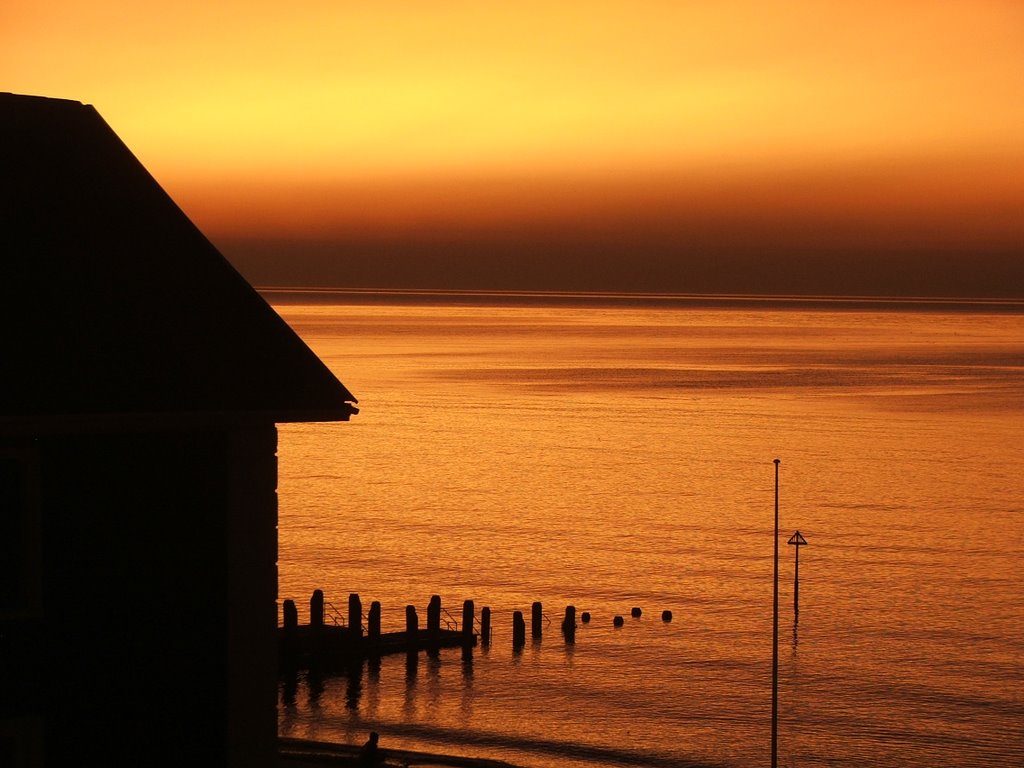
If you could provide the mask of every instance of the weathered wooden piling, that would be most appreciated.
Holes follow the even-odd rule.
[[[350,593],[348,603],[348,628],[350,633],[353,637],[358,638],[362,636],[362,605],[360,597],[357,593]]]
[[[481,641],[484,647],[488,647],[490,645],[491,635],[491,609],[488,607],[484,607],[481,612],[480,633]]]
[[[662,618],[663,622],[671,622],[673,617],[672,610],[664,610],[662,613]]]
[[[513,649],[520,649],[525,645],[526,639],[526,626],[522,611],[515,611],[513,615]]]
[[[312,594],[310,601],[310,625],[314,627],[322,627],[324,624],[324,594],[322,590],[316,589]]]
[[[585,624],[591,622],[591,615],[589,611],[584,611],[581,615],[581,621]]]
[[[379,640],[381,633],[381,605],[379,601],[373,601],[370,608],[367,619],[367,636],[372,640]]]
[[[296,629],[298,625],[298,614],[296,605],[294,601],[290,599],[286,599],[283,604],[283,625],[286,630],[290,631]]]
[[[543,614],[542,603],[538,601],[532,604],[531,613],[531,637],[534,639],[541,639],[542,635],[542,628]]]
[[[298,631],[298,614],[296,605],[293,600],[285,600],[283,604],[283,627],[280,634],[280,642],[281,666],[282,670],[293,670],[295,666],[296,650]]]
[[[565,613],[562,625],[562,631],[567,642],[574,641],[576,626],[576,608],[572,604],[565,607]]]
[[[411,605],[406,605],[406,631],[408,636],[411,640],[415,638],[419,631],[418,615],[415,606]]]
[[[641,608],[637,607],[633,607],[631,610],[631,616],[634,618],[639,618],[642,616],[642,612]]]
[[[463,648],[464,659],[470,658],[471,649],[476,645],[474,601],[464,601],[461,628],[454,625],[454,618],[442,629],[441,597],[433,596],[428,607],[430,622],[435,629],[430,633],[420,629],[416,606],[406,606],[406,630],[402,632],[381,632],[381,604],[374,600],[364,622],[361,601],[356,593],[349,594],[348,617],[339,617],[332,605],[324,599],[323,591],[318,589],[311,596],[311,621],[309,625],[299,625],[294,601],[283,601],[284,625],[278,630],[278,646],[281,669],[289,672],[301,667],[323,671],[351,669],[353,664],[378,660],[385,655],[403,652],[413,656],[425,650],[435,656],[441,648]]]
[[[613,620],[613,625],[616,627],[622,627],[624,624],[624,618],[620,615],[616,615]]]
[[[437,635],[440,631],[441,611],[441,598],[437,595],[433,595],[430,599],[427,609],[427,624],[426,628],[428,633]]]

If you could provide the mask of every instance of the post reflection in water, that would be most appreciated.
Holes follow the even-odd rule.
[[[474,662],[472,648],[467,647],[462,650],[461,668],[463,681],[460,699],[459,712],[462,726],[467,729],[471,724],[473,713],[473,692]]]
[[[441,662],[439,650],[428,650],[426,654],[427,662],[427,683],[426,690],[427,698],[426,705],[429,711],[436,711],[439,707],[441,703],[441,681],[440,676]]]
[[[419,654],[415,652],[406,653],[405,664],[405,689],[403,701],[403,711],[406,721],[414,721],[416,710],[416,701],[418,672]]]
[[[367,720],[374,721],[378,718],[380,709],[380,698],[381,660],[379,657],[372,657],[368,660],[367,667],[366,704],[365,708]]]
[[[307,685],[308,703],[311,709],[315,710],[319,710],[321,697],[324,691],[324,682],[323,677],[317,672],[311,671],[306,675]]]
[[[298,686],[298,677],[296,673],[292,672],[282,675],[281,694],[281,702],[284,707],[289,708],[296,706],[296,701]]]
[[[383,658],[373,657],[352,663],[332,673],[311,670],[304,673],[291,672],[282,675],[280,685],[280,699],[283,710],[295,712],[299,707],[298,692],[301,683],[305,688],[307,707],[320,710],[324,701],[334,696],[333,690],[344,690],[344,709],[368,727],[380,717],[382,703],[386,696],[385,689],[392,690],[400,683],[403,690],[403,711],[407,717],[414,718],[420,708],[432,709],[445,706],[444,698],[454,694],[452,682],[456,678],[449,673],[458,668],[461,683],[458,687],[458,711],[464,726],[468,728],[473,714],[475,663],[473,650],[465,647],[457,653],[443,654],[437,650],[406,653],[403,665],[385,664]],[[420,678],[420,663],[425,663],[425,678]],[[403,669],[404,674],[399,682],[393,674]]]
[[[352,664],[347,673],[348,683],[346,687],[346,708],[353,710],[358,710],[363,691],[363,682],[364,662],[361,660]]]

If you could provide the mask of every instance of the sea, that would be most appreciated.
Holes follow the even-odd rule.
[[[425,293],[268,293],[271,304],[360,401],[349,422],[279,426],[279,600],[294,599],[304,624],[315,588],[344,617],[350,593],[381,604],[383,631],[403,630],[408,604],[423,617],[434,594],[457,623],[465,599],[491,611],[493,630],[488,646],[387,656],[336,676],[300,674],[280,684],[279,736],[356,745],[376,730],[383,748],[498,760],[526,768],[770,766],[774,730],[778,766],[1006,768],[1024,763],[1024,304],[1004,303]],[[570,642],[560,629],[567,606],[576,610],[577,629]],[[525,646],[513,647],[514,612],[528,623]],[[541,637],[532,636],[535,602],[542,605]]]

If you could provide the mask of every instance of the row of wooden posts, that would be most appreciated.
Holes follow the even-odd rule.
[[[362,637],[362,600],[356,592],[349,595],[346,628],[355,637]],[[310,602],[310,627],[324,627],[328,608],[334,608],[325,601],[323,590],[318,589],[313,592]],[[443,613],[440,596],[435,595],[430,598],[426,613],[426,632],[428,636],[440,634]],[[461,631],[453,620],[448,622],[447,632],[459,631],[468,638],[473,638],[475,625],[475,605],[472,599],[463,602]],[[381,639],[381,603],[373,600],[366,618],[366,638],[371,641]],[[533,602],[531,609],[530,634],[533,639],[541,639],[546,621],[542,602]],[[514,649],[526,645],[526,622],[523,612],[518,610],[513,613],[512,642]],[[577,627],[575,606],[567,605],[560,629],[567,642],[573,642]],[[492,636],[491,609],[485,606],[481,611],[479,626],[480,643],[485,647],[490,644]],[[285,631],[298,627],[298,614],[294,600],[285,600],[283,606],[283,621]],[[411,637],[419,635],[419,618],[415,605],[406,605],[406,634]],[[662,612],[662,621],[672,621],[672,612],[667,610]],[[613,625],[620,628],[624,622],[622,616],[614,616]],[[582,612],[581,617],[582,623],[590,623],[590,612]],[[635,619],[641,616],[641,608],[633,608],[631,614]]]

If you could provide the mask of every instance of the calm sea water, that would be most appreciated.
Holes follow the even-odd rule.
[[[313,588],[344,611],[350,592],[382,602],[384,631],[404,629],[404,607],[440,595],[454,617],[466,598],[493,609],[494,643],[465,661],[457,649],[408,661],[393,655],[355,675],[282,685],[278,729],[282,735],[356,744],[377,729],[385,747],[498,758],[523,766],[767,766],[770,750],[774,462],[780,458],[780,549],[779,760],[784,766],[1018,766],[1024,763],[1024,316],[1018,314],[760,308],[280,304],[276,308],[360,399],[361,413],[349,423],[280,427],[280,597],[296,599],[304,622]],[[529,611],[540,600],[551,620],[542,639],[512,652],[512,611]],[[557,628],[568,604],[594,616],[567,646]],[[793,611],[794,548],[785,543],[798,528],[809,543],[800,550],[799,621]]]

